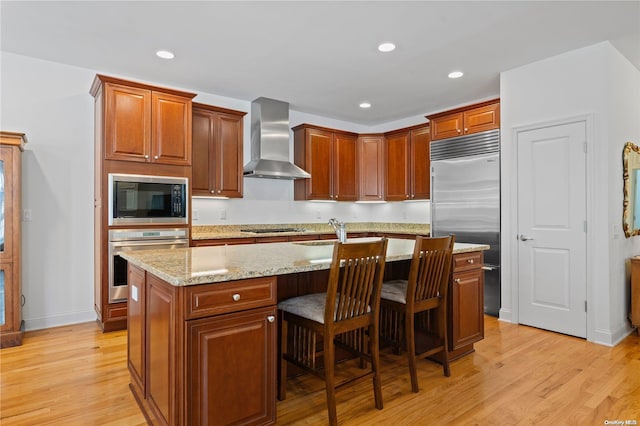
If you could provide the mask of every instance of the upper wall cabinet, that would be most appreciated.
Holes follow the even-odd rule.
[[[500,105],[498,99],[489,101],[461,108],[427,116],[430,122],[431,132],[431,140],[436,140],[476,133],[499,128],[500,124]]]
[[[243,194],[243,119],[245,113],[197,103],[193,103],[193,134],[192,194],[199,196],[210,196],[236,198],[241,198]]]
[[[430,198],[430,130],[429,125],[422,125],[385,134],[386,144],[385,167],[385,200],[390,201],[422,200]]]
[[[191,111],[193,94],[169,89],[154,87],[138,83],[97,75],[91,89],[91,94],[97,98],[102,95],[101,117],[95,117],[103,122],[102,135],[105,160],[117,160],[177,165],[187,166],[191,164]]]
[[[358,147],[359,183],[359,191],[358,200],[367,201],[384,201],[384,135],[379,135],[360,135],[358,138]]]
[[[299,179],[294,182],[294,200],[317,200],[354,201],[358,199],[358,177],[357,144],[358,136],[352,133],[336,131],[330,129],[303,124],[293,128],[294,134],[294,163],[311,174],[311,179]]]

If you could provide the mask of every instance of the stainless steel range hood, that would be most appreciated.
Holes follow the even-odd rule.
[[[253,100],[251,107],[251,161],[244,166],[244,177],[283,179],[294,179],[311,178],[310,174],[289,161],[289,147],[290,143],[289,128],[289,103],[262,97]]]

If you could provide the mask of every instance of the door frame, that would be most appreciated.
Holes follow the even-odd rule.
[[[503,263],[509,265],[508,270],[502,269],[502,294],[511,295],[510,301],[511,309],[501,310],[499,319],[519,324],[519,305],[518,258],[520,247],[517,243],[518,223],[517,198],[518,178],[517,162],[518,154],[518,137],[520,133],[548,127],[584,122],[586,133],[586,180],[585,184],[586,198],[585,209],[587,225],[586,240],[586,296],[587,302],[586,331],[587,341],[593,341],[598,340],[592,326],[595,322],[595,304],[593,298],[593,279],[595,275],[594,227],[595,221],[595,200],[594,159],[596,149],[594,145],[593,132],[594,114],[584,114],[575,116],[514,126],[508,130],[512,136],[511,142],[512,146],[509,164],[506,175],[512,177],[506,190],[508,196],[502,206],[503,211],[508,213],[508,225],[503,228],[502,244],[503,252],[510,258]]]

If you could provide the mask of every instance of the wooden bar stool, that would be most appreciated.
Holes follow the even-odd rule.
[[[424,358],[441,352],[444,375],[450,376],[448,355],[447,318],[447,292],[451,278],[452,266],[452,255],[455,237],[426,238],[417,236],[408,279],[383,282],[381,297],[381,337],[384,342],[392,344],[398,352],[401,347],[406,348],[413,393],[419,391],[416,364],[418,358]],[[424,319],[431,310],[435,310],[438,324],[436,340],[438,345],[420,353],[416,353],[416,339],[415,334],[416,314],[421,314]]]
[[[369,377],[373,379],[375,406],[378,410],[383,407],[379,369],[379,308],[387,245],[385,238],[377,241],[361,243],[335,243],[326,293],[317,293],[286,299],[278,304],[282,319],[281,335],[280,380],[277,398],[283,401],[286,397],[287,362],[291,363],[324,379],[326,387],[327,404],[330,424],[337,425],[335,391]],[[336,344],[358,356],[363,367],[367,362],[371,362],[371,369],[357,376],[349,378],[336,385],[334,376],[335,352]],[[316,344],[322,338],[322,351],[318,352]],[[324,362],[317,362],[321,356]]]

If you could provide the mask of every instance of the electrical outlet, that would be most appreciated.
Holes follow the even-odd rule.
[[[220,210],[220,219],[222,220],[226,220],[227,218],[227,212],[224,208],[223,210]]]
[[[23,219],[22,217],[23,222],[31,222],[32,220],[32,210],[30,209],[24,209],[23,212]]]

